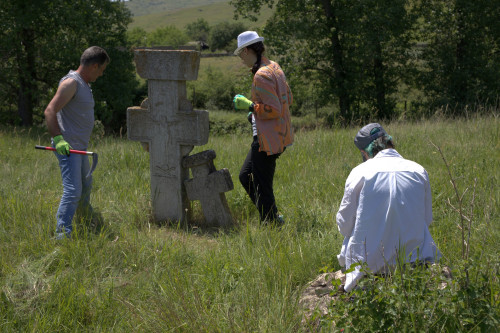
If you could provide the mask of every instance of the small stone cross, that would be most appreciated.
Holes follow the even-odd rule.
[[[185,168],[191,168],[193,179],[185,180],[184,182],[189,200],[200,200],[207,225],[226,227],[233,225],[233,219],[224,193],[233,189],[234,187],[229,171],[225,168],[217,171],[213,162],[216,156],[215,150],[208,150],[200,153],[184,157],[182,164]]]
[[[127,109],[127,131],[129,139],[148,143],[150,156],[151,192],[154,216],[156,221],[184,221],[189,208],[189,202],[183,187],[183,181],[189,178],[189,170],[182,167],[181,163],[183,157],[188,155],[195,145],[203,145],[208,142],[209,128],[208,112],[193,110],[191,105],[186,96],[186,80],[196,80],[200,61],[199,53],[195,51],[176,51],[157,49],[135,49],[134,56],[137,71],[140,76],[148,80],[148,100],[143,107],[132,107]]]

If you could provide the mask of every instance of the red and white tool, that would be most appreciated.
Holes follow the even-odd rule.
[[[98,160],[98,156],[97,153],[88,151],[84,151],[69,149],[70,154],[76,154],[92,156],[92,166],[89,172],[86,177],[90,177],[95,169],[97,165]],[[52,147],[36,145],[35,148],[36,149],[55,151],[56,151],[56,149]]]

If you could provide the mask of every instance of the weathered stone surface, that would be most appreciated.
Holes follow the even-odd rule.
[[[314,280],[308,283],[306,288],[301,295],[299,303],[304,310],[303,324],[309,321],[312,315],[317,311],[323,316],[327,314],[329,305],[336,297],[331,295],[334,291],[337,291],[332,284],[332,280],[337,279],[341,280],[342,285],[345,283],[345,275],[340,270],[333,273],[325,273],[321,274]]]
[[[216,226],[227,227],[233,224],[233,219],[224,193],[233,189],[234,187],[229,171],[225,168],[217,171],[213,162],[216,156],[215,151],[209,150],[183,158],[183,167],[191,168],[193,179],[185,180],[184,183],[189,200],[200,200],[207,225]]]
[[[177,81],[196,80],[198,74],[200,59],[199,52],[190,50],[176,50],[178,51],[150,48],[143,49],[134,49],[134,61],[135,59],[137,73],[143,78],[148,79]]]
[[[208,141],[209,130],[208,111],[194,111],[186,96],[186,80],[194,80],[197,76],[199,65],[199,53],[192,51],[173,51],[165,50],[145,49],[135,51],[135,59],[137,70],[140,76],[148,80],[148,100],[142,103],[141,107],[132,107],[127,109],[127,130],[129,139],[146,143],[150,154],[151,190],[154,218],[159,221],[169,220],[176,221],[184,221],[189,207],[187,196],[183,188],[183,181],[189,178],[189,171],[181,166],[183,157],[188,155],[195,145],[205,145]]]
[[[198,166],[202,166],[206,165],[209,170],[209,172],[215,171],[215,167],[212,161],[216,158],[216,154],[214,150],[207,150],[202,152],[201,152],[184,158],[182,162],[183,167],[188,168],[193,168]],[[192,171],[195,172],[195,170]]]

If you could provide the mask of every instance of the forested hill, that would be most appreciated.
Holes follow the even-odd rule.
[[[126,6],[132,13],[134,17],[148,15],[154,13],[176,10],[207,5],[217,3],[225,2],[229,2],[229,0],[130,0],[125,2]]]

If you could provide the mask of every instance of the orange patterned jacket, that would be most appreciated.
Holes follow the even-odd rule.
[[[265,151],[267,155],[271,155],[283,152],[285,147],[292,145],[293,141],[293,131],[291,127],[291,118],[289,108],[293,101],[293,95],[286,81],[286,77],[280,66],[275,62],[271,61],[265,57],[262,57],[261,66],[254,76],[252,87],[252,101],[254,103],[254,114],[260,147],[258,151]]]

